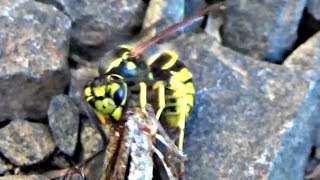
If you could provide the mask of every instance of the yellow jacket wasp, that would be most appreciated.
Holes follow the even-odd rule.
[[[176,31],[180,28],[188,24],[196,19],[212,10],[220,8],[221,4],[215,4],[203,9],[194,15],[184,20],[169,27],[152,38],[134,47],[127,45],[121,45],[116,49],[108,53],[108,57],[113,60],[109,65],[101,64],[99,67],[99,76],[95,78],[85,86],[84,93],[86,100],[95,110],[99,116],[99,119],[102,124],[106,124],[106,118],[116,123],[120,123],[128,105],[129,99],[135,99],[143,111],[150,102],[156,111],[156,119],[172,128],[179,129],[179,135],[177,141],[177,146],[181,151],[183,148],[183,143],[185,123],[193,107],[195,90],[192,78],[192,74],[184,64],[178,59],[178,55],[172,51],[166,51],[159,55],[150,58],[147,63],[142,53],[149,47],[161,39]]]

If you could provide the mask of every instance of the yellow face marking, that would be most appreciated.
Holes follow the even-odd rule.
[[[91,96],[88,96],[90,97],[86,98],[86,102],[87,100],[88,102],[95,97]]]
[[[85,97],[92,96],[91,87],[85,87],[84,91],[84,95],[87,96]]]
[[[162,70],[165,70],[170,68],[175,64],[178,59],[178,56],[175,52],[171,51],[167,51],[165,52],[171,56],[171,57],[168,62],[161,67]]]
[[[126,63],[126,67],[130,70],[135,69],[137,67],[136,64],[131,61],[129,61]]]
[[[102,85],[104,86],[97,86],[92,88],[93,92],[96,97],[101,97],[105,96],[106,90],[106,86]]]
[[[109,98],[106,98],[102,100],[96,100],[95,102],[95,106],[98,112],[108,115],[112,113],[116,107],[116,106],[113,100]]]
[[[111,116],[116,120],[119,121],[122,115],[122,107],[119,107],[115,109]]]

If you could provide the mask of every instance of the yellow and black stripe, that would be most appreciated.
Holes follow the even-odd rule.
[[[85,87],[84,91],[86,99],[97,112],[116,121],[121,121],[122,113],[127,104],[128,98],[139,101],[140,107],[144,109],[149,100],[155,99],[156,103],[152,103],[155,107],[157,111],[156,115],[157,119],[163,121],[171,127],[179,129],[179,133],[178,146],[182,151],[185,123],[189,115],[194,103],[194,97],[195,91],[192,79],[192,74],[185,66],[182,61],[178,60],[178,56],[175,52],[167,51],[152,59],[150,64],[147,64],[143,57],[130,57],[130,53],[131,47],[127,45],[123,45],[112,52],[112,56],[115,60],[102,70],[99,68],[100,76],[95,79]],[[156,98],[151,98],[149,91],[156,91]]]
[[[153,85],[153,89],[157,91],[158,96],[157,111],[157,117],[163,121],[171,127],[178,128],[180,132],[179,133],[178,146],[182,151],[184,134],[185,123],[193,106],[194,102],[194,98],[195,90],[192,79],[192,75],[190,71],[185,66],[182,61],[178,60],[178,56],[175,52],[169,51],[165,52],[150,62],[149,66],[152,73],[154,79],[156,83]]]

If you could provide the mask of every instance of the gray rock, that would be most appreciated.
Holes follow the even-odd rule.
[[[94,155],[95,155],[102,150],[105,146],[101,135],[99,132],[90,120],[86,119],[81,122],[83,122],[80,137],[80,142],[82,147],[82,151],[81,156],[82,161],[88,160],[90,158]]]
[[[150,0],[146,13],[143,24],[143,39],[148,39],[157,34],[162,30],[166,29],[169,26],[180,21],[184,18],[184,0],[152,0],[151,2]]]
[[[131,37],[133,32],[137,27],[141,26],[145,8],[146,6],[143,1],[129,0],[99,0],[93,1],[89,0],[77,1],[76,6],[74,1],[64,0],[57,0],[60,4],[64,12],[70,16],[73,22],[73,28],[72,37],[74,45],[98,46],[125,38]]]
[[[50,180],[50,179],[42,175],[9,175],[11,176],[0,177],[0,180]]]
[[[31,0],[18,0],[16,1],[2,1],[0,4],[0,83],[1,88],[0,91],[0,121],[4,119],[26,118],[39,119],[46,117],[46,113],[51,96],[62,92],[69,80],[68,67],[67,63],[69,30],[71,26],[71,21],[54,7],[45,5]]]
[[[224,27],[223,40],[225,45],[233,49],[258,59],[265,59],[272,62],[279,62],[283,59],[284,53],[292,47],[297,37],[297,33],[298,25],[302,15],[307,0],[287,1],[289,0],[260,1],[250,0],[245,1],[237,0],[226,0],[226,18]]]
[[[47,127],[45,125],[38,123],[32,123],[27,121],[21,120],[15,120],[6,126],[0,129],[0,152],[11,162],[18,166],[22,166],[31,165],[40,162],[50,155],[55,149],[55,145]]]
[[[302,44],[293,52],[287,57],[284,63],[284,65],[289,66],[295,66],[302,69],[306,70],[310,70],[314,69],[315,70],[320,69],[320,32],[318,32],[310,38],[304,43]]]
[[[186,164],[186,173],[187,179],[255,179],[266,177],[269,169],[280,151],[280,146],[283,142],[282,138],[291,127],[295,127],[293,122],[305,97],[308,93],[309,80],[302,71],[294,69],[261,62],[242,55],[222,46],[206,35],[196,35],[192,36],[182,36],[172,42],[167,43],[161,48],[176,49],[179,53],[181,58],[193,73],[194,81],[197,90],[195,107],[186,127],[186,134],[184,150],[189,158]],[[308,151],[296,151],[286,156],[294,161],[295,156],[308,158]],[[310,141],[300,142],[299,147],[309,148]],[[311,132],[311,128],[301,131],[297,128],[298,133]],[[285,140],[294,143],[295,139],[288,138]],[[304,173],[304,169],[300,167],[300,176]]]
[[[269,172],[268,179],[282,180],[283,179],[304,179],[305,169],[308,163],[308,159],[316,136],[315,133],[319,131],[320,121],[319,123],[320,111],[320,98],[319,100],[320,88],[319,81],[310,86],[310,90],[307,96],[302,105],[300,110],[295,118],[290,125],[291,127],[287,132],[282,139],[282,143],[277,156]]]
[[[320,20],[320,10],[319,12],[320,6],[320,1],[316,0],[308,0],[307,9],[308,7],[308,12],[313,15],[314,18],[318,20]]]
[[[73,156],[74,151],[76,147],[79,129],[79,110],[75,103],[72,100],[72,99],[65,95],[59,95],[54,97],[53,97],[50,103],[48,111],[48,117],[50,128],[52,132],[54,138],[60,150],[70,156]]]

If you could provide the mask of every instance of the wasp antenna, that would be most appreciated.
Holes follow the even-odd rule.
[[[181,28],[192,23],[198,18],[206,14],[210,11],[217,10],[221,10],[225,9],[224,2],[219,2],[214,4],[213,4],[201,9],[198,11],[193,15],[189,17],[188,17],[181,21],[172,25],[160,32],[158,34],[151,38],[143,42],[135,47],[130,51],[130,55],[131,57],[135,57],[139,56],[142,52],[153,44],[176,31]]]

